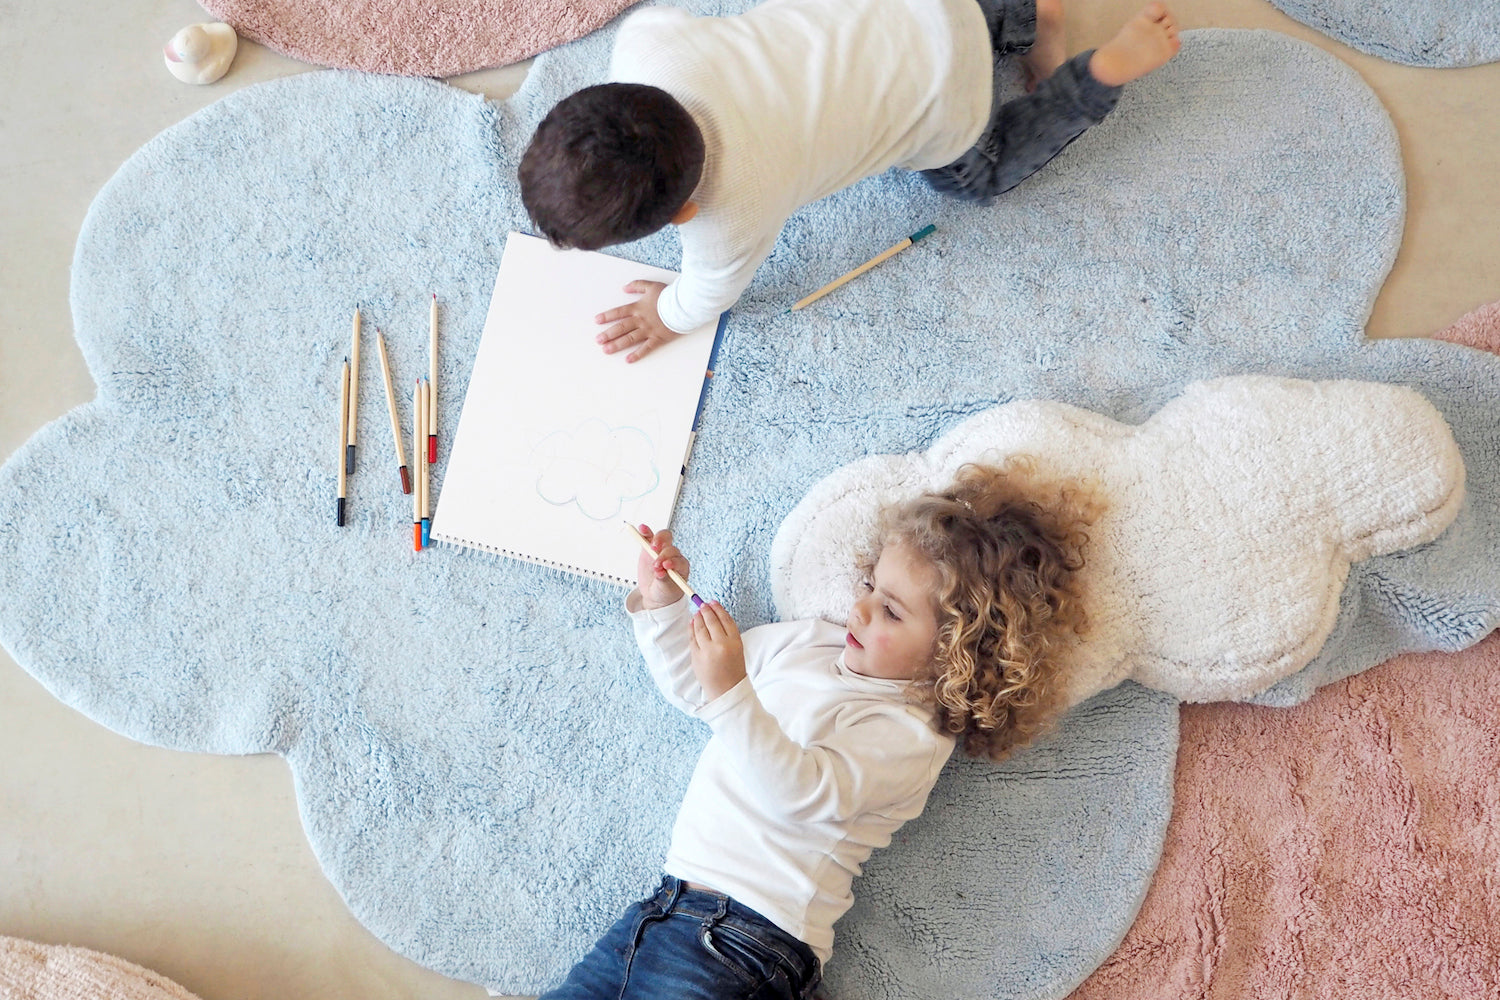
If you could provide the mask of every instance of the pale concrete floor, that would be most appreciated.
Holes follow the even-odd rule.
[[[319,870],[301,831],[287,767],[278,757],[220,758],[135,745],[63,706],[0,653],[0,932],[47,942],[78,944],[114,953],[167,974],[207,1000],[479,998],[484,991],[437,976],[392,953],[356,923]],[[191,0],[122,0],[108,5],[79,0],[0,2],[0,336],[0,457],[6,457],[42,425],[92,397],[95,391],[74,341],[66,300],[73,243],[91,199],[119,165],[152,135],[236,88],[309,68],[245,43],[228,77],[210,88],[191,88],[172,79],[161,65],[159,46],[179,27],[207,17]],[[1173,0],[1183,27],[1268,27],[1320,45],[1352,64],[1383,99],[1399,130],[1408,173],[1408,219],[1403,249],[1370,319],[1372,336],[1423,335],[1500,296],[1500,64],[1462,70],[1415,70],[1363,56],[1289,20],[1262,0]],[[1139,0],[1068,0],[1073,49],[1097,45],[1139,4]],[[499,98],[515,90],[525,66],[461,77],[454,83]]]

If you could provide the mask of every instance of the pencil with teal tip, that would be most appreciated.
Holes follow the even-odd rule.
[[[930,224],[858,267],[800,300],[790,308],[788,312],[799,310],[833,291],[915,243],[935,232],[935,225]]]
[[[681,575],[671,568],[666,569],[667,574],[679,588],[685,596],[689,597],[696,608],[702,608],[705,603]],[[625,523],[646,553],[656,558],[659,554],[651,546],[645,537],[636,526],[627,521]]]

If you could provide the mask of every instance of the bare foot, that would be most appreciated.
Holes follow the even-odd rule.
[[[1026,88],[1028,92],[1035,90],[1036,86],[1049,77],[1067,58],[1066,49],[1065,26],[1061,0],[1037,0],[1036,39],[1022,60],[1026,71]]]
[[[1096,50],[1089,62],[1089,71],[1094,78],[1106,86],[1120,86],[1145,75],[1165,64],[1179,51],[1181,45],[1175,20],[1162,3],[1153,1],[1122,27],[1114,37]]]

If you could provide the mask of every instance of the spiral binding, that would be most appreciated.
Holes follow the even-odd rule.
[[[626,587],[635,587],[635,581],[624,577],[601,573],[596,571],[552,560],[531,556],[521,552],[496,547],[480,542],[456,537],[446,533],[440,533],[434,530],[429,537],[441,542],[479,550],[487,553],[533,564],[611,583]]]

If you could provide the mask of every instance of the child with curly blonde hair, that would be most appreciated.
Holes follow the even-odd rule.
[[[678,812],[660,889],[631,907],[544,1000],[592,998],[811,998],[833,947],[833,924],[852,904],[851,882],[874,850],[886,846],[899,826],[918,815],[956,743],[971,755],[1001,759],[1042,732],[1061,712],[1067,639],[1086,624],[1077,578],[1094,509],[1082,487],[1044,480],[1028,460],[1013,460],[1004,467],[965,466],[948,490],[918,497],[887,512],[881,540],[844,627],[817,619],[764,625],[743,633],[717,601],[694,611],[667,571],[687,577],[690,567],[668,532],[640,526],[653,551],[638,560],[638,585],[625,602],[650,673],[666,698],[713,729]]]

